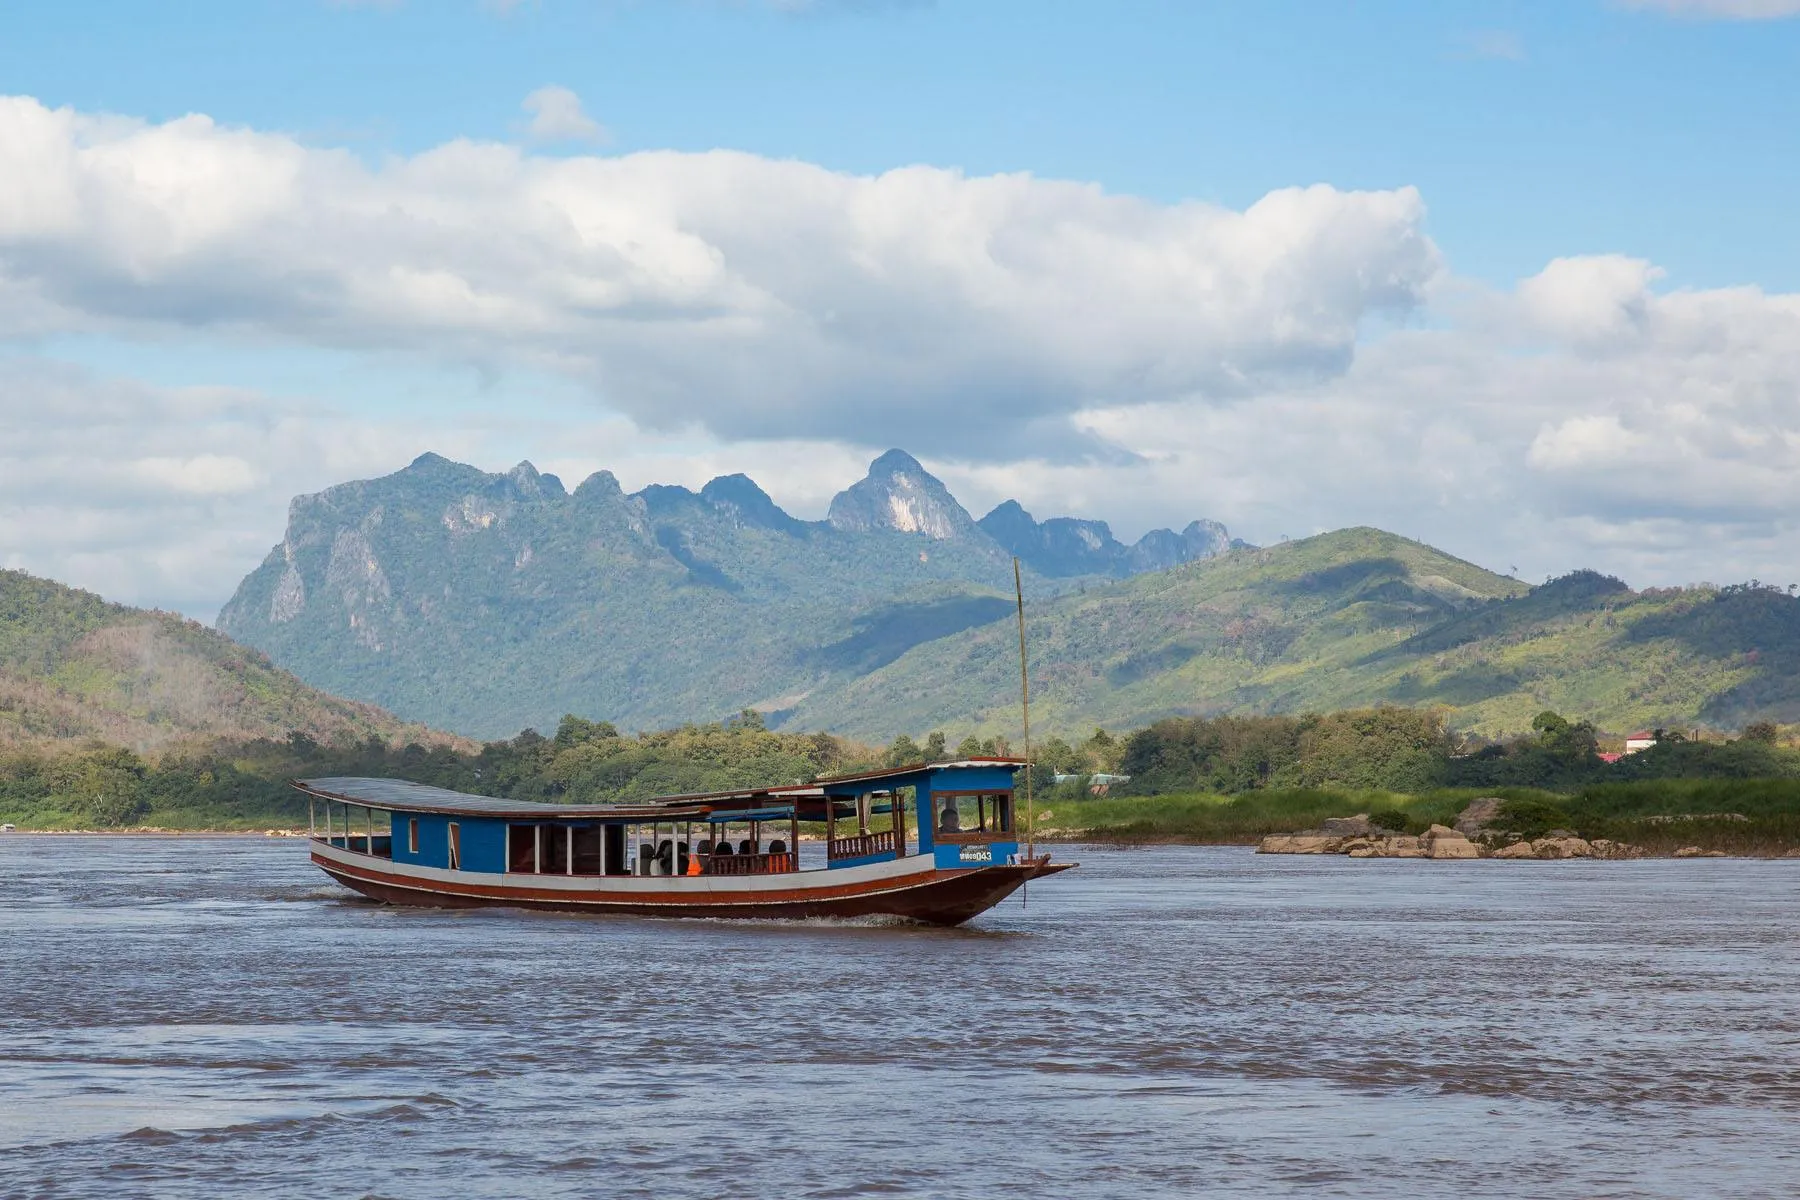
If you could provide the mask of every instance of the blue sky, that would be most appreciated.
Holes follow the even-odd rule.
[[[457,137],[508,139],[517,133],[519,97],[548,82],[572,88],[612,134],[610,150],[735,148],[862,173],[913,163],[1079,179],[1166,201],[1199,198],[1242,207],[1273,187],[1321,182],[1347,188],[1416,185],[1429,197],[1431,232],[1460,272],[1499,282],[1530,274],[1555,255],[1615,251],[1655,260],[1680,284],[1800,287],[1800,239],[1790,231],[1800,192],[1800,22],[1688,19],[1594,2],[1196,2],[993,0],[815,5],[801,12],[750,3],[526,1],[503,14],[476,1],[353,5],[195,0],[177,7],[153,3],[33,5],[5,17],[0,81],[48,103],[163,120],[190,112],[374,154],[415,152]]]
[[[1125,537],[1211,515],[1255,542],[1368,522],[1534,577],[1592,565],[1642,584],[1782,577],[1799,554],[1800,316],[1800,0],[1221,3],[803,0],[270,2],[12,6],[0,18],[1,166],[19,182],[0,200],[0,562],[207,618],[279,537],[289,496],[397,467],[429,448],[500,470],[525,457],[570,477],[610,468],[630,487],[746,470],[800,515],[816,516],[872,455],[896,442],[917,453],[976,511],[1015,496],[1039,515],[1101,516]]]

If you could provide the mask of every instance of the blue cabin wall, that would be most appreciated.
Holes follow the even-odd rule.
[[[415,814],[419,824],[419,852],[415,855],[408,850],[407,829],[408,814],[394,813],[393,860],[398,863],[438,868],[447,868],[449,852],[448,826],[453,820],[460,826],[461,870],[502,874],[505,868],[505,822],[484,818],[458,817],[452,818],[442,814],[425,813]]]

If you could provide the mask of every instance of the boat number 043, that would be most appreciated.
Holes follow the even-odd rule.
[[[991,847],[981,846],[965,846],[960,849],[959,856],[959,861],[965,863],[991,863],[993,859]]]

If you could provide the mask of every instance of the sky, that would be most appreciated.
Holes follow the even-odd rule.
[[[976,515],[1011,497],[1039,516],[1102,517],[1124,538],[1210,516],[1257,544],[1368,523],[1533,581],[1588,566],[1649,586],[1800,577],[1800,0],[1230,1],[920,0],[194,0],[181,6],[95,1],[0,11],[0,564],[208,620],[281,536],[291,496],[395,470],[428,449],[496,471],[526,459],[573,482],[607,468],[629,489],[746,471],[795,514],[813,519],[888,446],[917,454]]]

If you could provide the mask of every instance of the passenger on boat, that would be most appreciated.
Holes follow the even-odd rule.
[[[951,799],[946,801],[938,826],[938,831],[942,833],[961,833],[961,823],[955,800]]]

